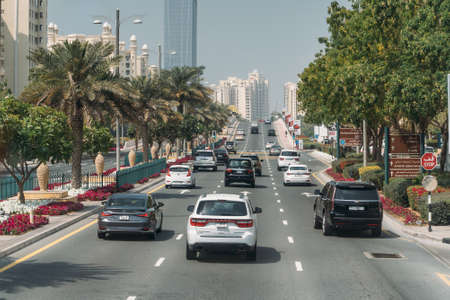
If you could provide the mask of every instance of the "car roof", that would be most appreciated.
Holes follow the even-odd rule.
[[[200,201],[205,200],[230,200],[235,201],[246,202],[246,201],[248,198],[242,194],[204,194],[200,196],[198,200]]]
[[[110,199],[147,199],[148,197],[148,195],[143,193],[115,193],[110,196]]]
[[[289,165],[289,169],[291,167],[303,167],[308,168],[307,165],[303,164],[293,164]]]
[[[375,188],[375,185],[371,183],[367,182],[359,181],[331,181],[330,183],[333,185],[337,186],[335,187],[350,188],[354,187],[365,188],[371,188],[369,189]]]
[[[188,165],[177,164],[179,165],[174,165],[170,166],[170,168],[175,167],[176,167],[190,168],[190,166]]]

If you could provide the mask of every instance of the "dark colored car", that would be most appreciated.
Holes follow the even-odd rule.
[[[165,204],[156,201],[150,194],[134,193],[122,193],[120,194],[113,194],[105,203],[103,208],[98,217],[98,230],[97,232],[98,238],[105,238],[106,234],[121,233],[136,233],[149,235],[150,239],[155,240],[158,232],[162,230],[163,213],[160,208]]]
[[[234,153],[234,154],[238,153],[236,151],[235,145],[236,146],[234,141],[228,141],[225,143],[225,147],[229,153]]]
[[[222,163],[226,165],[229,159],[229,155],[227,150],[226,149],[222,147],[222,148],[215,149],[214,152],[215,155],[217,160],[217,163]]]
[[[339,182],[331,181],[324,186],[322,190],[315,190],[317,197],[314,202],[314,228],[318,229],[322,228],[323,234],[328,235],[332,234],[334,230],[345,229],[354,229],[363,230],[370,229],[373,236],[377,237],[381,235],[382,229],[383,208],[376,187],[372,184],[361,182]]]
[[[229,160],[225,173],[224,185],[228,187],[231,183],[240,182],[247,183],[254,187],[255,187],[255,172],[253,166],[252,160],[247,158],[234,158]]]
[[[248,158],[252,160],[256,175],[258,176],[262,176],[262,166],[261,162],[263,162],[263,160],[260,160],[257,154],[253,153],[251,154],[243,154],[239,157],[244,158]]]
[[[282,149],[281,146],[277,145],[275,145],[271,147],[269,151],[269,155],[272,156],[276,156],[280,155]]]
[[[276,136],[276,134],[274,129],[268,129],[268,136]]]

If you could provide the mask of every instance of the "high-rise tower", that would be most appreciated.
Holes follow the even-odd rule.
[[[163,48],[164,68],[169,69],[175,66],[197,66],[197,0],[165,0],[164,33],[164,46]]]

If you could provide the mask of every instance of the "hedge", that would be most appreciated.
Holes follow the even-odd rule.
[[[367,165],[369,166],[359,168],[359,174],[361,178],[363,174],[370,171],[381,170],[382,168],[380,166],[376,165]]]
[[[441,193],[433,193],[432,198],[431,210],[432,214],[432,218],[431,225],[450,225],[450,192],[443,192]],[[422,195],[418,200],[417,207],[418,205],[418,210],[423,218],[427,220],[428,218],[428,202],[427,195]]]
[[[409,205],[408,197],[407,192],[407,187],[411,185],[412,181],[410,179],[398,178],[394,178],[390,180],[389,184],[385,185],[384,185],[383,189],[385,196],[393,200],[396,204],[401,206],[404,207],[408,207]]]
[[[361,180],[364,181],[373,183],[377,188],[379,190],[383,190],[384,180],[384,170],[380,169],[376,170],[371,170],[366,172],[361,175]]]
[[[340,159],[333,161],[332,164],[333,171],[336,173],[343,173],[345,167],[358,163],[362,163],[362,161],[361,159],[353,158],[340,158]]]
[[[352,178],[356,180],[358,180],[360,177],[359,170],[363,167],[363,163],[357,163],[352,165],[351,165],[344,168],[343,173],[344,177],[347,178]],[[366,165],[371,168],[372,168],[376,166],[380,169],[377,162],[371,162]]]

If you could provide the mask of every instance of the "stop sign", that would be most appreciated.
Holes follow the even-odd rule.
[[[422,155],[421,160],[421,166],[426,170],[432,170],[436,167],[437,163],[437,159],[435,155],[432,153],[426,153]]]

